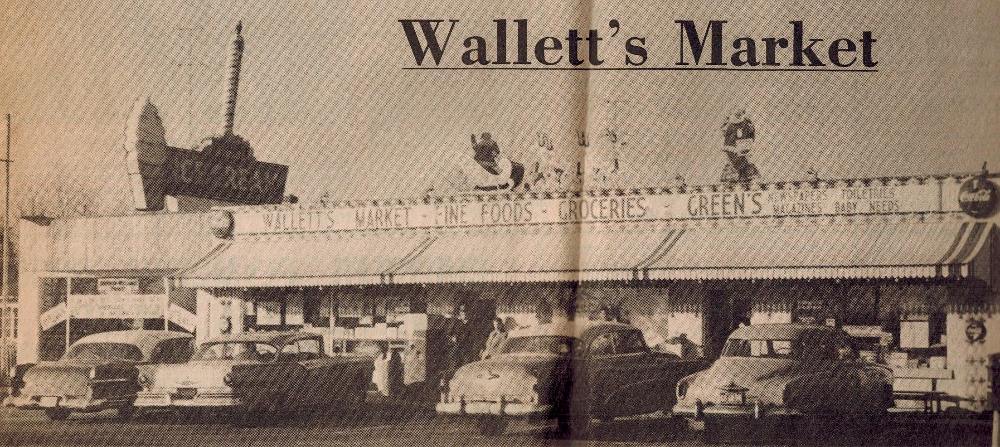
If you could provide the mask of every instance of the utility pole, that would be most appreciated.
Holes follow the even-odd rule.
[[[0,364],[3,368],[3,373],[6,373],[11,365],[8,364],[9,356],[9,345],[10,341],[7,334],[13,332],[12,326],[14,322],[10,296],[9,254],[10,233],[9,229],[10,223],[10,171],[12,162],[10,153],[11,143],[11,115],[9,112],[6,116],[6,147],[5,158],[1,160],[5,166],[4,215],[2,233],[2,278],[2,303],[0,303],[0,344]]]
[[[1,160],[5,166],[5,178],[4,215],[2,235],[3,240],[2,253],[2,265],[3,271],[2,294],[6,302],[10,293],[9,281],[9,254],[8,250],[9,240],[9,221],[10,189],[10,172],[11,158],[10,154],[11,140],[11,114],[6,114],[6,153],[5,158]]]

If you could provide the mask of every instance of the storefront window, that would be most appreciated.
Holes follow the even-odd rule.
[[[330,313],[329,305],[327,302],[329,299],[327,295],[318,290],[312,289],[304,292],[303,311],[304,323],[316,327],[329,327],[330,319],[329,317]]]
[[[93,295],[98,294],[98,282],[97,278],[72,278],[70,281],[70,289],[72,294],[77,295]]]
[[[66,302],[67,293],[66,282],[67,278],[41,278],[41,302],[43,311],[51,308],[60,303]]]
[[[165,284],[164,286],[163,278],[157,277],[141,277],[139,280],[139,294],[161,294],[166,293]]]

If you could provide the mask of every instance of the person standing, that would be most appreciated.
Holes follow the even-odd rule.
[[[551,304],[546,299],[542,299],[536,307],[536,317],[538,324],[547,324],[552,322],[553,316],[554,311]]]
[[[496,317],[493,321],[493,328],[486,341],[484,349],[480,353],[480,358],[485,359],[492,354],[493,354],[503,341],[507,339],[508,335],[505,325],[502,319]]]
[[[449,361],[448,364],[449,376],[453,374],[461,366],[471,361],[469,357],[470,329],[466,308],[464,304],[460,304],[456,309],[448,338],[448,357]]]

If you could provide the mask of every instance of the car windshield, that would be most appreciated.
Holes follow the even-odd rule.
[[[128,361],[137,362],[142,361],[142,353],[140,349],[134,345],[123,343],[106,343],[87,343],[74,345],[70,349],[63,357],[63,359],[70,360],[88,360],[111,361]]]
[[[727,357],[781,358],[830,358],[835,357],[835,352],[831,350],[833,345],[824,337],[802,337],[797,340],[781,339],[732,339],[728,340],[722,351],[722,356]]]
[[[277,351],[275,347],[269,344],[252,342],[221,342],[217,343],[210,343],[202,345],[198,352],[193,358],[193,360],[230,360],[264,362],[269,362],[273,360]]]
[[[514,337],[505,341],[499,351],[500,353],[513,354],[520,353],[570,355],[574,349],[575,339],[571,337],[551,336],[528,336],[524,337]]]
[[[798,356],[792,340],[762,340],[730,339],[726,344],[721,355],[727,357],[747,357],[770,358],[792,358]]]

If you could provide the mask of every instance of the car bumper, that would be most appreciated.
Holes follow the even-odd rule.
[[[115,399],[66,398],[61,396],[12,396],[4,399],[3,406],[27,410],[62,409],[66,409],[79,412],[93,412],[117,408],[127,405],[131,401],[131,397],[126,397]]]
[[[172,407],[234,407],[242,405],[240,399],[231,394],[200,394],[196,395],[192,398],[178,398],[169,393],[159,393],[145,392],[138,394],[134,404],[137,407],[157,407],[161,408]]]
[[[489,415],[523,417],[538,416],[542,416],[550,414],[553,409],[552,405],[506,402],[476,401],[470,402],[461,401],[457,402],[441,402],[437,403],[435,409],[437,413],[448,415]]]
[[[673,409],[674,415],[698,419],[702,419],[706,417],[724,417],[757,419],[774,418],[797,417],[803,415],[800,411],[782,406],[762,405],[741,405],[708,403],[704,404],[678,403]]]

